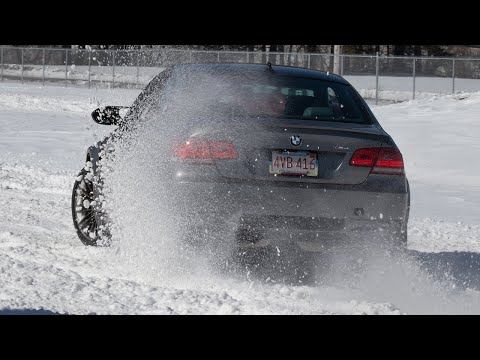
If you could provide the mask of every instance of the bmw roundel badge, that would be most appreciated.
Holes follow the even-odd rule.
[[[302,140],[300,136],[298,135],[293,135],[290,137],[290,141],[293,146],[300,146],[302,142]]]

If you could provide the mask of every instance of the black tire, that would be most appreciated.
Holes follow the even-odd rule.
[[[85,200],[91,203],[94,201],[95,196],[94,185],[92,181],[88,179],[87,175],[90,173],[83,168],[78,175],[73,188],[71,203],[73,223],[79,238],[85,246],[96,246],[99,239],[98,231],[99,227],[98,222],[99,217],[94,207],[85,208],[84,203]]]

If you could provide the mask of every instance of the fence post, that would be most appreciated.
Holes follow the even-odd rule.
[[[45,84],[45,48],[43,49],[42,60],[42,86],[46,85]]]
[[[307,66],[309,70],[311,67],[311,54],[308,54],[308,65]]]
[[[192,51],[190,48],[189,53],[189,62],[192,63]]]
[[[220,63],[220,51],[218,51],[217,54],[217,63]]]
[[[114,50],[112,50],[112,88],[114,88],[115,84],[115,55],[116,51]]]
[[[21,79],[23,85],[24,82],[24,48],[22,48],[21,55]]]
[[[92,51],[88,50],[89,57],[88,58],[88,87],[90,90],[91,84],[91,52]]]
[[[375,102],[376,106],[378,103],[378,95],[379,89],[378,85],[379,77],[379,54],[377,51],[376,56],[376,87]]]
[[[415,100],[415,94],[416,88],[415,90],[416,82],[416,60],[414,56],[413,61],[413,96],[413,100]]]
[[[339,56],[341,56],[340,72],[340,74],[343,78],[344,68],[344,60],[345,56],[343,54]]]
[[[246,55],[246,59],[247,61],[245,62],[249,63],[250,59],[250,55],[248,49],[247,50]]]
[[[453,58],[452,69],[452,94],[456,93],[455,92],[455,58]]]
[[[136,82],[136,86],[140,85],[139,84],[139,62],[140,52],[138,49],[137,53],[137,57],[136,62],[137,67]]]
[[[4,63],[4,49],[2,46],[1,50],[0,57],[1,74],[0,77],[1,75],[1,80],[3,83],[3,73],[4,69],[3,71]]]
[[[65,66],[65,87],[69,86],[68,85],[68,49],[66,49]]]

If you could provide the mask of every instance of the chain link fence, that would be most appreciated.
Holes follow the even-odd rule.
[[[66,86],[142,88],[157,74],[169,65],[177,63],[259,63],[302,67],[334,73],[338,73],[348,80],[366,99],[385,100],[410,100],[424,94],[448,94],[458,92],[473,92],[480,91],[480,59],[470,58],[398,57],[294,53],[222,51],[176,50],[166,48],[158,50],[86,50],[47,48],[0,47],[0,81],[39,82]],[[336,56],[338,56],[339,69],[334,66]]]

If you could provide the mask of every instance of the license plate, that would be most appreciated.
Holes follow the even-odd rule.
[[[288,151],[272,151],[272,159],[269,171],[271,174],[284,175],[293,175],[314,177],[318,176],[318,164],[317,153],[305,151],[294,152]]]

